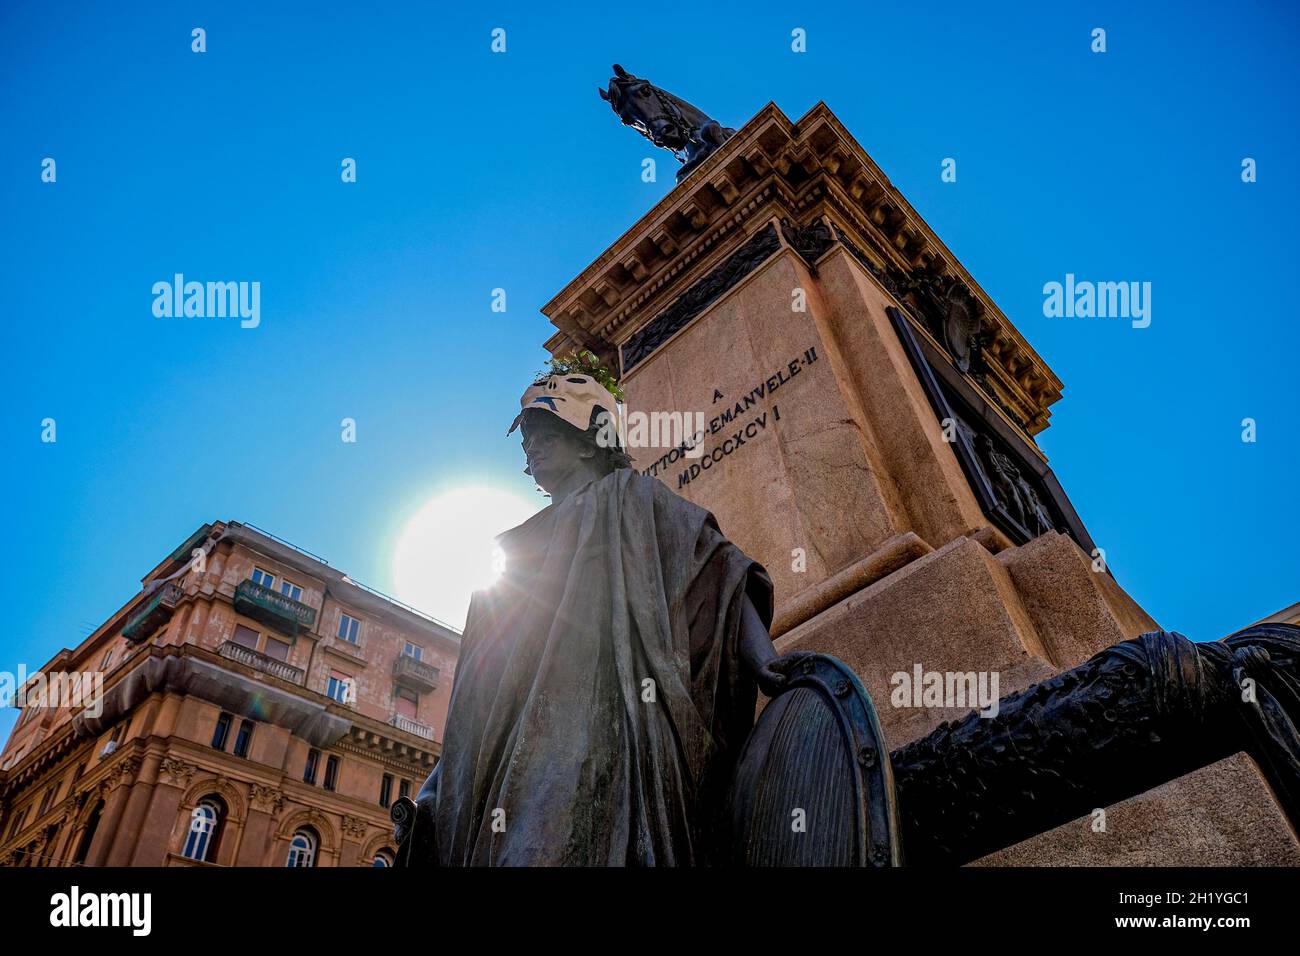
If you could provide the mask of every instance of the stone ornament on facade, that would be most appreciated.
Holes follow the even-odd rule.
[[[355,816],[345,815],[342,819],[342,830],[344,838],[356,842],[360,842],[365,836],[368,827],[366,821]]]
[[[251,784],[249,798],[251,810],[277,815],[282,808],[284,799],[283,793],[275,787],[258,784]]]
[[[172,756],[167,756],[161,762],[160,769],[171,784],[184,788],[188,787],[192,776],[196,773],[198,768],[194,765]]]
[[[142,765],[142,758],[136,755],[131,755],[118,762],[100,784],[105,795],[125,785],[133,783]]]
[[[233,824],[241,824],[246,818],[249,801],[242,784],[237,784],[223,775],[214,775],[191,785],[182,799],[182,806],[186,811],[186,816],[206,795],[218,795],[227,804],[227,820]]]
[[[292,839],[295,832],[304,826],[314,828],[320,841],[319,846],[322,851],[333,853],[337,851],[340,841],[338,829],[325,814],[314,808],[307,808],[290,814],[280,822],[277,832],[278,839],[286,842]]]

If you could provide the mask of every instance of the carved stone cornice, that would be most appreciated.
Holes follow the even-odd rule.
[[[250,785],[249,796],[250,809],[267,813],[273,816],[279,813],[282,808],[284,800],[284,794],[277,788],[270,786],[255,783]]]
[[[978,383],[1028,439],[1048,425],[1049,406],[1061,396],[1061,382],[831,112],[821,103],[793,123],[773,103],[766,106],[547,304],[542,310],[559,331],[545,346],[556,353],[579,345],[610,361],[617,356],[619,347],[678,303],[696,285],[718,269],[771,218],[780,221],[783,242],[815,269],[816,258],[828,247],[827,226],[848,238],[873,265],[872,275],[915,281],[922,291],[955,290],[956,300],[931,302],[931,307],[959,310],[952,323],[967,332],[959,340],[955,364],[978,368]],[[916,300],[898,302],[920,323]],[[940,334],[939,345],[952,345]]]
[[[408,735],[375,730],[358,724],[353,726],[348,734],[334,745],[334,749],[375,760],[402,772],[414,775],[429,772],[441,751],[441,744],[430,739],[425,747],[415,746],[408,742]]]

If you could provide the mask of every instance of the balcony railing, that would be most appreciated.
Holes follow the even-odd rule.
[[[394,659],[392,674],[394,679],[410,686],[417,690],[431,692],[437,688],[439,680],[439,671],[437,667],[419,660],[411,656],[403,654]]]
[[[425,739],[432,740],[434,735],[432,728],[406,716],[396,714],[389,719],[388,723],[398,729]]]
[[[243,664],[288,682],[300,685],[304,684],[304,671],[233,641],[225,641],[217,648],[220,656]]]
[[[296,636],[300,628],[310,631],[315,624],[316,610],[279,592],[248,579],[241,582],[235,590],[234,605],[237,611],[291,636]]]
[[[182,595],[181,589],[175,582],[167,582],[157,589],[136,614],[131,617],[122,631],[123,637],[129,642],[137,642],[148,638],[170,619]]]

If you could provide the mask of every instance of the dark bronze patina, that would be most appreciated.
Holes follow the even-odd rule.
[[[735,133],[734,129],[723,126],[686,101],[626,71],[615,63],[608,89],[598,89],[600,96],[607,101],[623,123],[634,128],[657,146],[670,150],[683,165],[675,176],[680,183],[691,171]]]

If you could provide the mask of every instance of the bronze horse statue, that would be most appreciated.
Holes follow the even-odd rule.
[[[609,103],[624,125],[633,127],[657,146],[670,150],[683,165],[676,175],[677,181],[681,181],[701,162],[735,133],[735,129],[723,126],[690,103],[655,86],[647,80],[634,76],[616,64],[607,90],[598,88],[599,95]]]

